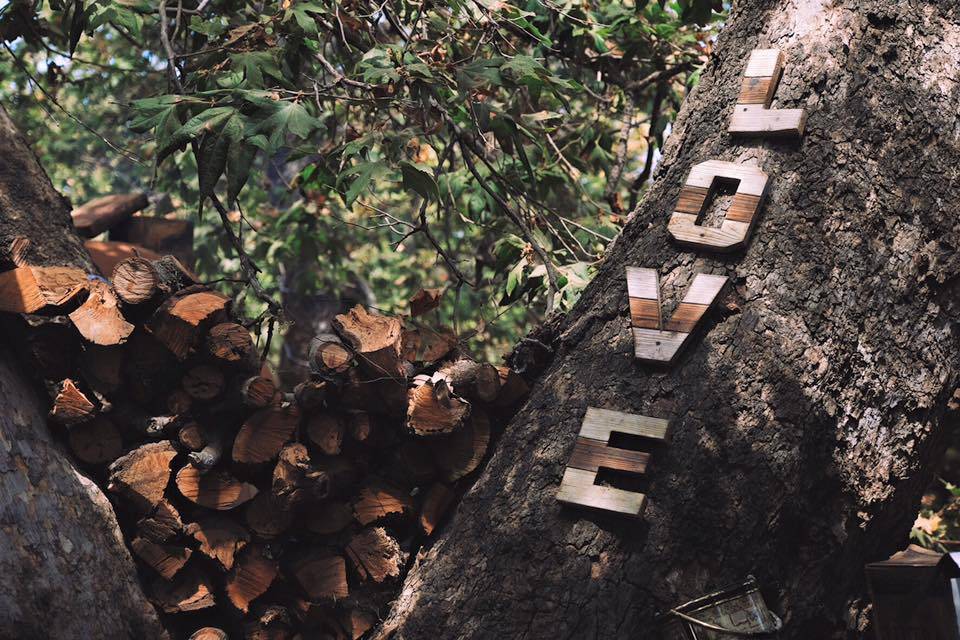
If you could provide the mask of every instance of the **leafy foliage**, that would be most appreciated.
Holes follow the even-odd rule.
[[[11,3],[0,9],[0,33],[9,54],[0,63],[5,103],[32,137],[59,185],[76,200],[147,184],[163,194],[159,213],[190,215],[209,199],[226,205],[229,230],[207,215],[199,221],[201,271],[213,278],[227,272],[249,280],[227,239],[233,232],[256,263],[268,295],[292,287],[305,291],[331,291],[359,276],[377,293],[379,306],[402,311],[407,297],[423,285],[453,288],[439,311],[444,319],[501,347],[551,308],[569,309],[591,276],[603,250],[641,194],[676,109],[710,50],[723,6],[711,0],[565,2],[529,0],[514,4],[498,0],[279,1],[213,0],[150,3],[140,0],[43,0]],[[242,282],[234,287],[254,316],[263,307]]]

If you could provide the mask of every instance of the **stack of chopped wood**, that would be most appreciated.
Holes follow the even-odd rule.
[[[22,355],[52,391],[50,418],[83,468],[107,490],[150,597],[175,638],[361,638],[385,612],[412,557],[435,532],[487,452],[491,437],[526,393],[526,383],[513,372],[468,358],[450,331],[430,328],[417,319],[385,316],[357,307],[335,319],[336,333],[314,338],[310,354],[312,375],[289,393],[278,389],[273,375],[261,362],[249,331],[232,315],[230,299],[198,283],[174,257],[153,260],[135,256],[118,263],[109,280],[74,270],[24,265],[0,274],[0,306]],[[411,302],[414,315],[436,306],[436,292],[423,292]]]

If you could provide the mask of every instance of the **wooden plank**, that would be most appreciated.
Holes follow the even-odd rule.
[[[660,297],[657,271],[653,269],[627,266],[626,271],[628,294],[629,298],[636,298],[652,300],[656,300],[659,305]]]
[[[751,224],[727,219],[723,221],[720,227],[708,227],[695,224],[695,221],[684,220],[679,216],[685,216],[690,214],[674,214],[668,224],[668,231],[673,239],[679,244],[696,249],[707,249],[718,252],[727,252],[745,248]]]
[[[717,160],[710,160],[693,165],[685,182],[685,187],[692,187],[711,188],[716,177],[740,181],[736,192],[758,196],[764,195],[768,180],[768,175],[756,166]]]
[[[674,359],[686,340],[689,334],[641,328],[633,328],[635,347],[635,357],[639,360],[656,363],[670,363]]]
[[[674,210],[681,213],[701,215],[709,194],[709,188],[686,185],[681,189],[678,200]]]
[[[762,199],[761,196],[743,193],[735,193],[730,209],[725,213],[725,219],[735,221],[747,223],[752,223],[759,210]]]
[[[668,436],[669,422],[663,419],[593,407],[588,407],[579,433],[582,437],[609,442],[611,433],[615,432],[644,437],[652,439],[665,440]]]
[[[573,468],[596,472],[601,468],[640,474],[645,473],[650,457],[650,453],[608,446],[606,442],[580,436],[577,440],[573,451],[567,464],[568,468]]]
[[[806,120],[806,112],[802,109],[767,109],[759,105],[736,104],[728,131],[733,134],[748,135],[789,136],[802,136]]]
[[[754,49],[751,53],[744,74],[745,77],[764,77],[775,76],[783,66],[783,56],[781,51],[777,49]]]
[[[597,473],[573,468],[566,468],[557,496],[557,500],[566,504],[623,514],[638,517],[642,515],[646,502],[646,496],[643,494],[595,484]]]
[[[683,303],[703,305],[712,305],[718,295],[728,280],[727,276],[697,273],[693,282],[682,300]]]
[[[682,302],[673,313],[670,319],[664,327],[664,330],[689,333],[692,332],[698,322],[708,309],[707,305]]]
[[[649,300],[638,298],[629,298],[631,321],[632,326],[655,329],[659,329],[662,323],[661,316],[661,308],[656,300]]]
[[[767,106],[771,103],[776,90],[777,85],[776,78],[772,77],[745,77],[742,81],[739,95],[737,99],[737,104],[757,104]]]

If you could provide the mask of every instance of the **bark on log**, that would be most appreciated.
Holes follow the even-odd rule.
[[[138,583],[132,558],[124,545],[108,501],[96,485],[76,471],[48,434],[39,397],[4,348],[0,360],[0,520],[17,526],[0,526],[0,573],[7,577],[0,586],[0,636],[23,638],[165,638],[153,607],[146,600]],[[28,264],[68,266],[92,271],[93,267],[79,238],[73,233],[68,202],[57,193],[24,140],[4,110],[0,106],[0,246],[4,252],[14,237],[23,236],[32,239],[24,254]]]
[[[557,354],[527,403],[505,432],[503,442],[435,545],[412,572],[383,630],[395,640],[438,638],[616,638],[652,636],[653,613],[754,573],[771,607],[784,618],[783,639],[863,637],[865,593],[863,565],[904,546],[923,490],[942,447],[948,403],[960,374],[960,351],[956,347],[960,231],[952,204],[960,165],[955,133],[960,91],[944,70],[957,64],[960,17],[955,6],[911,0],[738,2],[701,80],[685,104],[667,144],[657,179],[571,314],[537,336],[554,347]],[[560,507],[555,494],[588,405],[671,419],[671,443],[653,455],[646,515],[639,522]],[[771,192],[745,252],[724,259],[675,247],[667,237],[667,219],[690,167],[709,158],[755,164],[770,175]],[[667,370],[634,361],[624,274],[627,265],[659,268],[668,314],[697,272],[729,275],[734,286],[706,329]],[[807,134],[798,142],[731,138],[726,131],[750,49],[772,47],[783,50],[787,64],[776,98],[779,107],[808,109]]]

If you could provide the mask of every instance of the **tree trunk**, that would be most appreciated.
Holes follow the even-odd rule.
[[[45,404],[4,345],[0,347],[0,576],[0,638],[164,638],[156,613],[140,589],[132,560],[126,549],[109,502],[93,482],[74,469],[61,447],[52,440],[45,421]],[[93,272],[88,256],[72,227],[69,204],[55,189],[5,111],[0,107],[0,258],[8,259],[10,242],[19,235],[31,240],[25,256],[28,265],[76,266]]]
[[[960,86],[953,72],[960,57],[960,12],[955,5],[907,0],[738,2],[709,64],[678,118],[653,185],[582,298],[554,334],[552,363],[441,537],[410,573],[382,636],[405,640],[441,638],[651,638],[655,613],[754,573],[771,607],[785,619],[784,639],[854,637],[867,623],[863,565],[905,545],[921,493],[942,448],[960,363],[956,340],[960,260],[954,189],[960,170],[957,120]],[[560,507],[556,491],[588,405],[670,419],[671,441],[652,455],[646,514],[640,521]],[[709,158],[757,165],[770,175],[770,193],[746,251],[725,257],[683,250],[669,242],[666,223],[690,167]],[[659,269],[668,313],[698,272],[728,275],[734,285],[673,365],[660,369],[634,361],[624,272],[627,265]],[[774,107],[808,109],[807,132],[799,142],[733,138],[726,132],[746,61],[752,48],[780,48],[787,63]]]

